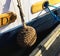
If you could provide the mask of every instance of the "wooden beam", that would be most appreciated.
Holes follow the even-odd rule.
[[[44,3],[45,1],[46,3],[46,0],[42,0],[42,1],[36,3],[32,5],[31,10],[32,14],[36,13],[44,9],[42,7]],[[49,4],[54,5],[58,3],[60,3],[60,0],[48,0]]]

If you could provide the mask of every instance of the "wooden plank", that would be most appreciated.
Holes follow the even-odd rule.
[[[54,56],[54,54],[56,54],[56,52],[55,51],[58,51],[59,48],[60,48],[60,41],[59,41],[60,40],[60,24],[52,31],[51,34],[48,35],[44,40],[37,46],[36,49],[31,53],[30,56],[33,55],[33,56],[45,56],[46,54],[47,56]],[[40,48],[40,46],[42,47]],[[37,52],[35,52],[37,50]],[[57,45],[56,42],[57,42]],[[56,50],[54,51],[54,50]],[[38,49],[38,50],[37,49]],[[49,55],[48,55],[49,54]],[[52,55],[53,54],[53,55]]]
[[[31,10],[32,14],[36,13],[44,9],[42,7],[43,5],[46,0],[42,0],[42,1],[36,3],[32,5]],[[58,3],[60,3],[60,0],[48,0],[49,4],[54,5]]]

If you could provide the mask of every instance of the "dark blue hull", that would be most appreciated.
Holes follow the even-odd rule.
[[[35,19],[28,23],[26,24],[29,25],[35,28],[38,34],[39,31],[40,32],[41,32],[52,27],[53,25],[57,23],[57,21],[53,19],[53,17],[48,13],[45,14],[40,17],[35,18]],[[20,28],[22,28],[22,26],[19,26],[15,28],[8,31],[4,33],[0,34],[0,46],[1,48],[6,47],[13,47],[17,45],[16,41],[16,37],[18,33]],[[58,13],[58,16],[60,16],[60,14]],[[58,10],[59,13],[60,11],[58,8]]]

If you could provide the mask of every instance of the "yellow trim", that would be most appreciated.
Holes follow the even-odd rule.
[[[60,3],[60,0],[47,0],[50,2],[48,3],[54,5],[55,4]]]
[[[50,38],[46,43],[41,46],[44,46],[46,49],[47,51],[58,37],[60,35],[60,24],[56,29],[58,30],[54,30],[54,32],[51,32],[53,33],[49,36]],[[42,52],[41,54],[42,50],[41,49],[38,51],[37,52],[34,56],[42,56]],[[43,48],[42,47],[42,49],[43,49]],[[44,53],[44,52],[43,51],[43,53]],[[59,29],[58,29],[58,28],[59,28]]]
[[[47,0],[43,0],[43,1],[38,2],[32,5],[31,10],[32,14],[36,13],[44,9],[42,7],[43,3]],[[48,0],[49,2],[49,4],[56,5],[54,4],[60,3],[60,0]]]
[[[47,51],[49,48],[56,39],[60,34],[60,29],[58,29],[51,37],[49,40],[50,41],[47,41],[44,45],[44,46],[46,49]]]

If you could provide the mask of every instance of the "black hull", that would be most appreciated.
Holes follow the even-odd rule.
[[[15,49],[15,50],[18,50],[19,48],[18,44],[17,44],[16,38],[20,28],[21,30],[22,26],[19,26],[4,33],[0,34],[0,48],[2,51],[1,52],[3,52],[3,50],[8,50],[8,49],[10,50],[13,49],[13,50]],[[59,22],[53,19],[53,17],[50,15],[50,13],[47,13],[41,16],[41,17],[37,17],[35,19],[28,23],[26,24],[29,25],[35,28],[36,29],[37,33],[42,32],[54,26],[55,24]],[[60,12],[60,9],[57,9],[58,10],[58,15],[60,17],[60,13],[59,13]],[[2,50],[2,49],[4,49]],[[22,51],[22,50],[21,50]]]

